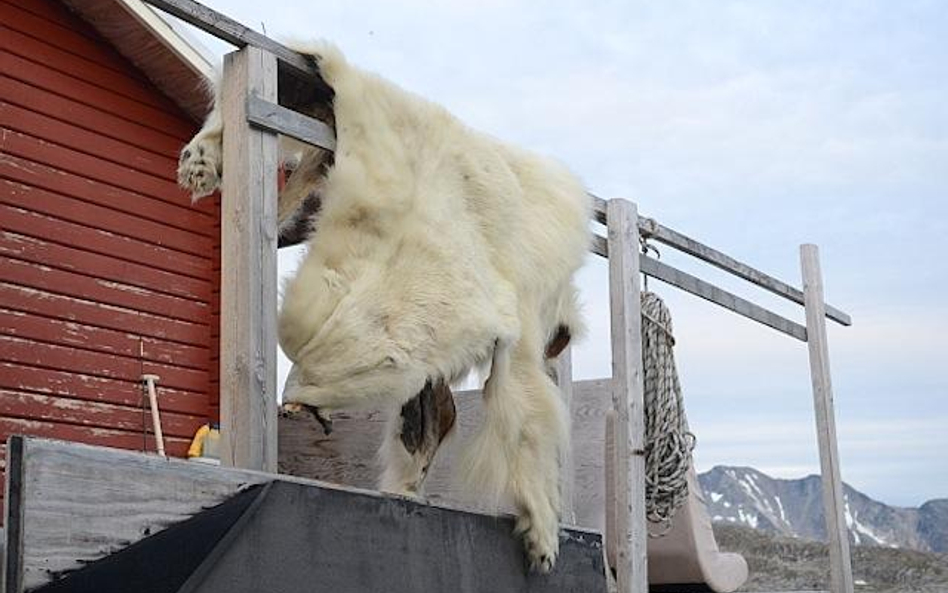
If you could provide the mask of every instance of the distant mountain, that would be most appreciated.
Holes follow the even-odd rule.
[[[822,489],[820,477],[814,475],[792,480],[772,478],[754,468],[718,466],[699,475],[699,482],[706,495],[709,513],[715,522],[747,526],[767,532],[793,537],[820,540],[826,539],[821,496]],[[908,548],[929,552],[948,553],[948,498],[929,501],[918,508],[893,507],[877,501],[844,484],[845,512],[851,540],[855,544]]]

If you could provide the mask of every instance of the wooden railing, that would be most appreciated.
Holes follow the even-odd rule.
[[[192,0],[144,0],[148,3],[242,49],[226,56],[223,76],[224,158],[225,179],[222,194],[221,399],[222,461],[237,467],[276,472],[276,270],[277,134],[282,134],[327,150],[334,150],[335,139],[328,125],[291,109],[309,101],[328,101],[332,94],[312,62],[284,46]],[[801,246],[803,291],[648,218],[639,216],[635,203],[622,199],[603,200],[592,195],[594,219],[606,226],[606,236],[594,235],[590,250],[609,260],[612,349],[612,394],[617,418],[615,447],[617,452],[614,525],[609,526],[617,535],[617,572],[620,593],[647,593],[644,457],[644,414],[640,295],[641,273],[650,276],[808,344],[824,489],[824,506],[830,542],[833,593],[852,593],[853,587],[837,450],[825,326],[827,318],[843,325],[851,325],[850,315],[825,303],[816,246]],[[640,237],[663,243],[806,308],[805,326],[640,252]],[[568,348],[558,363],[558,381],[568,399],[572,384]],[[565,467],[564,512],[571,515],[572,476]]]

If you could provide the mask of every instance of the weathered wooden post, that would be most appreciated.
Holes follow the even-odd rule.
[[[844,514],[844,499],[840,473],[826,327],[826,313],[818,249],[816,245],[807,244],[801,246],[801,263],[803,282],[810,369],[816,416],[817,433],[821,467],[824,512],[829,545],[832,593],[853,593],[854,587],[847,525]]]
[[[576,478],[572,440],[571,438],[569,450],[563,452],[561,475],[561,521],[570,524],[576,524],[576,517],[574,503],[575,482]],[[567,413],[571,420],[573,415],[572,405],[573,389],[571,347],[569,345],[561,351],[556,361],[556,382],[561,392]]]
[[[222,93],[224,126],[223,151],[224,169],[221,222],[221,316],[220,339],[221,458],[223,465],[272,472],[277,472],[276,316],[277,306],[277,195],[278,139],[275,133],[249,126],[247,114],[248,97],[254,96],[275,103],[277,99],[277,61],[273,54],[252,46],[225,55]]]
[[[615,489],[617,550],[616,564],[618,591],[622,593],[646,593],[648,589],[646,552],[647,530],[645,508],[644,427],[644,399],[642,361],[639,238],[637,206],[621,198],[608,201],[606,209],[609,259],[613,394],[613,406],[616,412],[615,440],[616,445]]]

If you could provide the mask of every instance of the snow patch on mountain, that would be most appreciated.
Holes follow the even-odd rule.
[[[825,540],[825,526],[822,507],[822,483],[817,475],[794,480],[775,479],[753,468],[719,466],[699,475],[699,484],[708,494],[708,510],[714,521],[743,525],[764,531],[794,537]],[[844,484],[844,514],[852,543],[878,546],[914,548],[923,551],[948,552],[948,499],[930,501],[918,509],[891,507],[869,497]]]

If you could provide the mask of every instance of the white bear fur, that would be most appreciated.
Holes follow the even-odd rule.
[[[507,490],[515,501],[530,563],[541,572],[551,569],[558,551],[559,453],[567,446],[568,420],[559,392],[545,371],[544,348],[561,324],[567,326],[574,337],[581,332],[573,277],[588,250],[590,201],[581,183],[561,164],[505,144],[465,126],[444,109],[350,65],[336,47],[324,44],[296,49],[315,58],[324,79],[335,92],[334,110],[337,139],[334,163],[322,184],[322,209],[296,275],[285,284],[279,327],[280,346],[295,366],[283,400],[316,406],[328,412],[378,402],[399,406],[420,392],[428,378],[455,380],[491,360],[490,375],[484,387],[486,422],[467,453],[466,470],[494,495]],[[405,477],[385,471],[392,484],[406,483]]]

